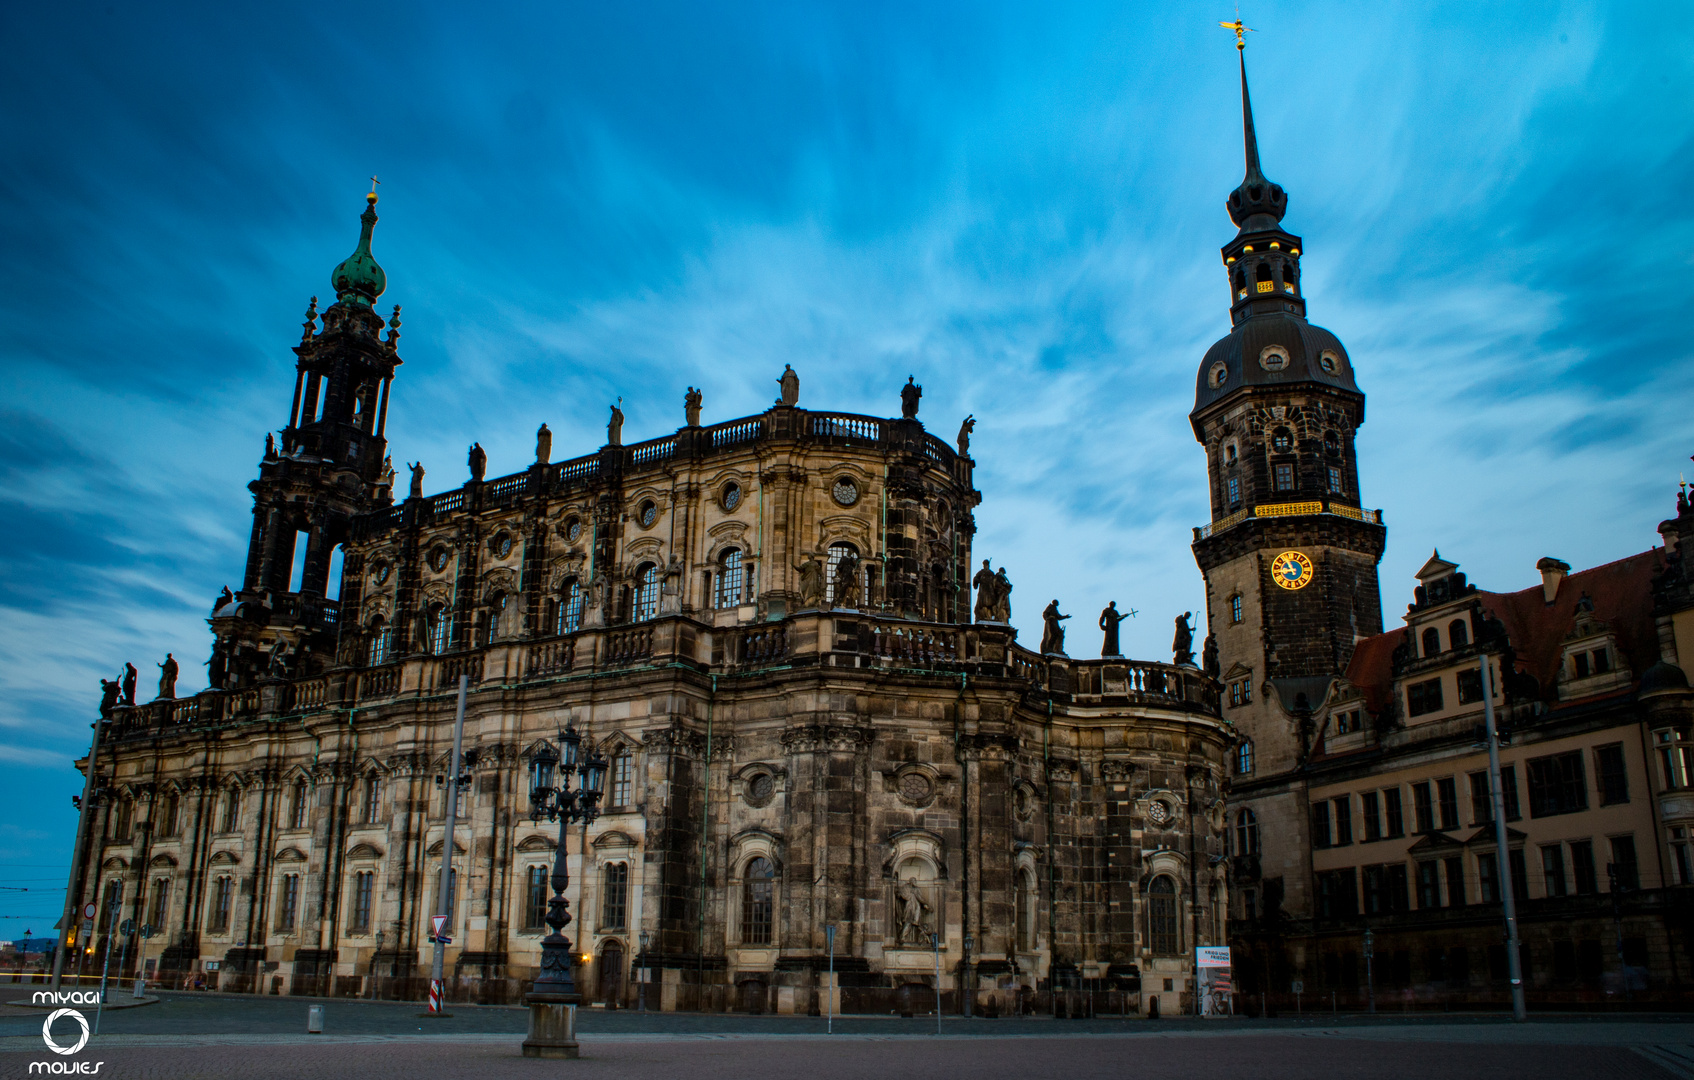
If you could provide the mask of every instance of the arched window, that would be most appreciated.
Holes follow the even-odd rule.
[[[627,749],[621,749],[612,756],[607,806],[611,808],[632,806],[633,790],[633,754]]]
[[[1296,265],[1291,261],[1285,261],[1282,265],[1282,278],[1284,291],[1292,294],[1296,293],[1296,288],[1298,271]]]
[[[584,593],[580,581],[574,577],[567,580],[562,588],[560,598],[554,601],[554,633],[562,635],[575,632],[581,628],[584,599]]]
[[[427,651],[438,656],[447,652],[450,643],[451,617],[444,603],[434,602],[428,605],[425,612],[425,642]]]
[[[1468,628],[1466,622],[1461,619],[1451,622],[1448,629],[1450,646],[1455,649],[1468,645]]]
[[[1272,447],[1275,452],[1282,453],[1290,452],[1292,448],[1292,435],[1289,429],[1280,427],[1274,430],[1272,437]]]
[[[307,824],[308,799],[305,780],[297,780],[292,787],[289,815],[289,829],[304,829]]]
[[[744,945],[770,944],[772,939],[773,893],[774,867],[768,859],[757,857],[748,862],[744,875],[741,929],[741,940]]]
[[[637,622],[650,620],[657,616],[660,585],[660,574],[656,565],[648,563],[638,567],[636,575],[636,587],[633,594],[633,608],[632,619]]]
[[[854,562],[858,563],[858,552],[856,546],[847,542],[838,542],[830,545],[828,549],[826,575],[826,600],[832,604],[837,602],[837,581],[840,564],[850,556]],[[862,562],[861,571],[854,576],[859,578],[858,584],[862,599],[863,582]]]
[[[1237,746],[1236,757],[1236,773],[1242,775],[1250,774],[1254,768],[1254,755],[1253,740],[1244,737]]]
[[[1256,855],[1260,853],[1259,831],[1254,811],[1244,808],[1238,812],[1236,822],[1236,855]]]
[[[1269,293],[1274,290],[1273,273],[1269,260],[1258,263],[1256,274],[1256,292],[1261,293]]]
[[[1233,276],[1233,282],[1236,299],[1245,299],[1248,295],[1245,275],[1243,270],[1238,267]]]
[[[378,824],[380,818],[380,782],[376,774],[371,774],[366,777],[364,793],[363,812],[363,824]]]
[[[503,591],[498,591],[489,596],[487,629],[489,642],[501,639],[506,635],[507,629],[505,623],[510,605],[509,596]]]
[[[389,657],[391,637],[390,630],[384,617],[379,614],[372,617],[367,623],[368,655],[367,663],[371,666],[378,666],[386,663]]]
[[[238,831],[240,826],[240,789],[233,786],[227,790],[225,797],[223,818],[220,831],[229,833]]]
[[[1438,654],[1441,650],[1439,632],[1435,627],[1429,627],[1423,631],[1421,637],[1423,656],[1428,657]]]
[[[1022,870],[1017,874],[1016,895],[1016,946],[1020,951],[1031,952],[1035,950],[1036,900],[1036,891],[1032,874],[1027,870]]]
[[[1154,878],[1148,889],[1149,946],[1155,955],[1175,955],[1179,949],[1176,887],[1173,879],[1166,874]]]
[[[740,549],[732,548],[723,553],[718,560],[715,606],[719,608],[730,608],[738,606],[742,602],[743,590],[743,554]]]

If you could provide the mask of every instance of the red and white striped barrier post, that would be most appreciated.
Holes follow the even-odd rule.
[[[441,1013],[441,979],[432,979],[430,983],[428,1008],[431,1013]]]

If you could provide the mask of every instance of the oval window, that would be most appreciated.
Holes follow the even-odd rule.
[[[494,551],[497,557],[503,559],[509,556],[513,548],[513,539],[509,533],[502,532],[494,539]]]
[[[1211,387],[1216,388],[1223,386],[1228,377],[1228,368],[1226,364],[1220,361],[1212,366],[1209,373],[1209,383]]]
[[[1289,354],[1282,346],[1272,345],[1264,348],[1260,355],[1260,364],[1267,371],[1281,371],[1288,367],[1289,361]]]
[[[1334,374],[1339,370],[1339,358],[1335,352],[1327,350],[1321,354],[1319,363],[1322,370],[1327,373]]]
[[[642,527],[650,527],[657,521],[658,509],[655,502],[648,500],[641,504],[638,514],[638,519]]]
[[[724,487],[721,498],[721,504],[726,511],[733,511],[738,507],[742,496],[741,488],[737,483],[731,482]]]
[[[583,527],[580,519],[573,517],[566,523],[564,531],[565,538],[570,542],[574,542],[580,539]]]
[[[428,559],[430,568],[437,572],[444,571],[449,558],[449,550],[443,546],[438,546],[430,552]]]

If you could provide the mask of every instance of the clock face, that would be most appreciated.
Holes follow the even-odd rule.
[[[1290,590],[1297,590],[1306,586],[1312,578],[1313,566],[1310,559],[1302,553],[1295,551],[1288,551],[1280,554],[1273,560],[1271,567],[1272,576],[1278,586]]]

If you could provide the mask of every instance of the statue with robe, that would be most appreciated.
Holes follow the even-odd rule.
[[[1186,612],[1175,619],[1175,634],[1173,640],[1173,664],[1180,666],[1192,666],[1194,655],[1192,650],[1193,632],[1190,622],[1193,612]]]
[[[1220,677],[1221,671],[1220,651],[1217,638],[1215,633],[1209,633],[1203,647],[1202,660],[1203,669],[1209,677],[1216,679]]]
[[[834,607],[846,609],[856,609],[860,590],[860,561],[857,555],[849,551],[841,556],[836,565],[834,581]]]
[[[1001,567],[996,574],[997,583],[995,605],[992,621],[1010,624],[1010,596],[1013,586],[1009,579],[1005,568]]]
[[[121,691],[119,681],[113,680],[101,679],[102,695],[99,707],[99,716],[103,719],[109,719],[114,708],[118,705]]]
[[[785,370],[778,380],[780,388],[780,396],[777,403],[787,406],[793,406],[797,404],[799,391],[799,378],[790,365],[785,364]]]
[[[624,421],[624,415],[620,408],[621,398],[610,409],[610,417],[608,423],[607,446],[620,446],[622,429]]]
[[[999,579],[991,568],[991,560],[983,559],[981,568],[974,576],[971,583],[978,593],[973,610],[974,619],[979,622],[994,621],[997,608]]]
[[[411,474],[409,496],[411,498],[423,498],[423,483],[425,472],[423,465],[419,462],[407,464]]]
[[[1102,657],[1121,657],[1119,631],[1119,624],[1122,620],[1132,616],[1131,612],[1118,612],[1115,601],[1110,601],[1106,609],[1101,611],[1098,627],[1104,632],[1102,651]]]
[[[273,433],[267,432],[265,442],[265,460],[272,460],[276,455],[275,441]]]
[[[161,671],[158,699],[175,699],[175,686],[179,672],[179,667],[172,654],[167,653],[166,661],[157,665]]]
[[[800,610],[819,608],[823,602],[825,589],[824,583],[825,564],[814,555],[808,555],[803,562],[793,567],[799,574]]]
[[[1043,611],[1044,629],[1040,650],[1043,655],[1066,655],[1064,651],[1064,629],[1061,622],[1072,617],[1060,613],[1058,600],[1054,599]]]
[[[929,930],[925,917],[931,906],[922,899],[916,880],[908,877],[899,886],[900,916],[897,937],[899,944],[927,945]]]
[[[968,457],[970,438],[976,424],[974,415],[967,415],[961,425],[957,438],[957,447],[960,457]]]
[[[701,391],[695,387],[689,386],[685,395],[685,410],[687,427],[699,427],[703,397]]]
[[[543,422],[537,431],[536,444],[536,464],[547,465],[550,460],[552,436],[547,424]]]
[[[487,462],[487,455],[478,443],[473,443],[469,450],[468,457],[468,463],[471,479],[476,482],[480,482],[484,479]]]
[[[904,419],[916,419],[919,409],[919,404],[922,394],[922,387],[915,383],[915,376],[909,376],[907,384],[901,389],[902,415]]]
[[[135,693],[138,680],[138,672],[132,663],[125,662],[122,678],[123,705],[136,705]]]

